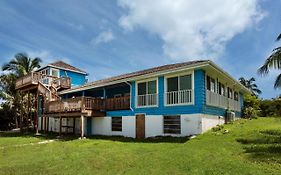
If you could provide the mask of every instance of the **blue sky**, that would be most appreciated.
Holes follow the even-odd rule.
[[[217,0],[203,1],[204,6],[199,0],[182,1],[154,0],[156,1],[102,0],[72,0],[68,1],[60,0],[46,0],[38,1],[26,0],[22,1],[14,0],[1,0],[0,5],[0,51],[1,55],[0,64],[7,62],[12,58],[15,53],[24,52],[32,56],[38,56],[42,58],[45,64],[60,59],[89,72],[91,81],[128,72],[165,64],[198,59],[211,59],[236,78],[242,76],[246,78],[255,77],[258,85],[263,92],[262,97],[267,98],[276,97],[281,91],[273,89],[273,83],[278,71],[273,71],[266,77],[259,77],[256,72],[259,67],[270,53],[279,43],[274,42],[277,36],[281,31],[281,0],[230,0],[226,2]]]

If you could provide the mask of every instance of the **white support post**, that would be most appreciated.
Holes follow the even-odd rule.
[[[81,115],[81,139],[85,138],[84,137],[84,117],[85,116]]]

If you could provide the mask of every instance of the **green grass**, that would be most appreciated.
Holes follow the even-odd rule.
[[[43,137],[37,138],[30,136],[23,136],[13,137],[13,135],[8,135],[2,134],[0,140],[0,147],[5,147],[0,150],[0,174],[104,174],[256,174],[280,174],[281,170],[281,118],[260,118],[252,120],[240,120],[208,132],[190,140],[187,138],[162,138],[143,140],[137,141],[133,139],[118,137],[93,137],[85,140],[71,139],[59,141],[43,145],[38,145],[15,147],[13,145],[18,144],[42,141]]]

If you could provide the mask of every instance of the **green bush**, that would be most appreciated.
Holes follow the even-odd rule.
[[[275,99],[269,100],[262,100],[260,106],[261,111],[260,116],[264,117],[269,116],[276,116],[281,117],[281,99],[279,98]]]
[[[244,98],[244,108],[242,112],[243,112],[243,117],[246,118],[252,119],[253,118],[257,118],[255,117],[259,116],[260,112],[260,99],[258,99],[258,97],[254,95],[245,95]]]

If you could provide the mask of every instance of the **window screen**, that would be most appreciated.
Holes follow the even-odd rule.
[[[168,78],[167,81],[167,92],[179,91],[178,90],[178,77],[171,77],[173,78]]]
[[[122,117],[112,117],[112,131],[122,131]]]
[[[180,134],[181,132],[181,125],[180,116],[178,115],[174,116],[164,116],[164,133],[167,134]]]
[[[186,75],[184,76],[180,76],[180,90],[187,90],[192,89],[191,84],[191,75]]]

